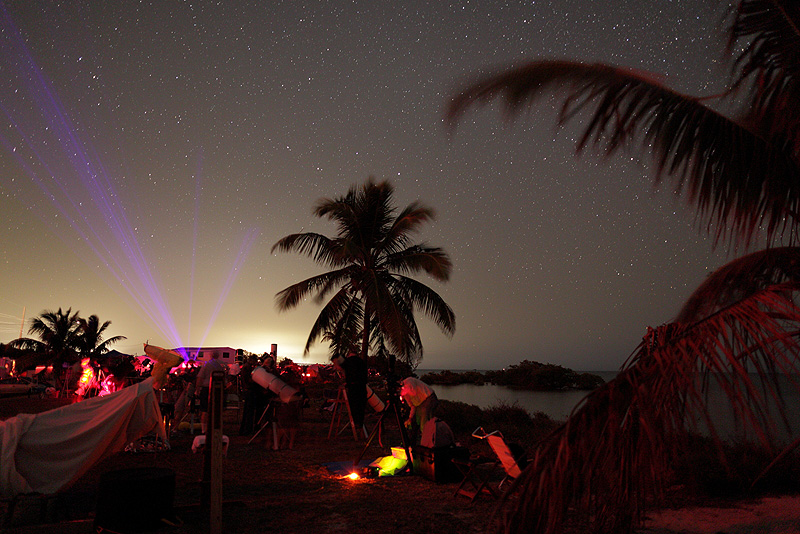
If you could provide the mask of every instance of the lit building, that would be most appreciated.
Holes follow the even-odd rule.
[[[234,364],[237,352],[237,350],[229,347],[180,347],[172,349],[180,354],[185,354],[185,359],[194,360],[198,362],[204,362],[210,360],[213,354],[218,354],[220,362],[230,365]]]

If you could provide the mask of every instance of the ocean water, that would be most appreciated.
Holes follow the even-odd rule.
[[[583,391],[532,391],[520,390],[489,384],[480,386],[465,384],[452,386],[435,385],[433,388],[440,399],[476,405],[483,409],[500,404],[518,405],[531,413],[541,412],[558,421],[566,420],[572,411],[589,392]],[[707,404],[713,424],[722,437],[731,440],[745,439],[750,437],[742,431],[739,418],[731,409],[724,393],[719,386],[712,386],[708,394]],[[788,416],[788,428],[781,424],[775,427],[775,434],[788,441],[800,436],[800,392],[786,380],[783,390],[786,402],[790,408]],[[608,381],[616,377],[616,372],[593,372]],[[698,423],[699,430],[707,434],[707,426]],[[420,376],[429,371],[418,370]]]
[[[542,412],[554,420],[564,420],[568,417],[575,406],[587,395],[588,391],[535,391],[521,390],[490,384],[481,385],[464,384],[451,386],[437,385],[433,386],[439,399],[451,401],[457,401],[475,405],[483,409],[500,404],[518,405],[531,413]],[[612,379],[616,376],[616,372],[593,372],[607,381]],[[437,371],[419,370],[418,375]]]

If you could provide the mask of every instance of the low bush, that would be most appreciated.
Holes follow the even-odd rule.
[[[557,427],[557,423],[541,412],[531,414],[517,404],[500,403],[483,410],[476,406],[460,402],[440,401],[436,416],[448,423],[456,436],[456,440],[465,445],[476,444],[480,441],[472,437],[472,432],[481,427],[487,432],[500,431],[508,443],[519,443],[524,449],[530,449],[547,434]]]

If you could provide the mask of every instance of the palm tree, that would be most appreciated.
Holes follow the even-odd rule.
[[[455,328],[455,315],[441,297],[429,287],[408,276],[424,272],[441,282],[448,280],[451,269],[450,259],[442,249],[421,244],[412,244],[411,238],[422,224],[434,218],[434,211],[416,201],[398,212],[392,204],[394,189],[388,182],[375,183],[371,177],[362,187],[352,186],[345,196],[319,200],[313,214],[333,221],[338,226],[335,238],[309,232],[288,235],[272,246],[272,251],[297,252],[307,255],[332,270],[292,285],[275,295],[277,306],[281,311],[293,308],[308,295],[315,294],[316,301],[320,303],[330,296],[312,327],[305,348],[305,354],[314,342],[322,337],[329,341],[334,354],[345,353],[357,347],[362,358],[366,359],[371,343],[374,348],[386,343],[396,355],[406,359],[422,354],[422,345],[414,314],[419,309],[435,322],[446,335],[453,335]]]
[[[91,315],[88,319],[78,318],[79,323],[78,334],[78,343],[82,357],[88,357],[94,359],[108,352],[110,345],[126,339],[126,336],[114,336],[104,341],[103,336],[106,329],[111,325],[111,321],[106,321],[101,324],[97,315]]]
[[[59,366],[63,363],[74,363],[77,359],[80,351],[79,330],[80,323],[79,312],[71,313],[71,307],[64,312],[60,307],[57,312],[45,310],[37,317],[32,320],[28,333],[36,335],[40,339],[28,338],[22,338],[12,341],[13,346],[30,351],[34,354],[23,362],[18,362],[21,371],[43,364],[53,364]]]
[[[538,446],[532,463],[512,487],[519,500],[503,502],[500,525],[506,532],[558,532],[571,513],[578,512],[599,532],[629,532],[638,525],[652,498],[660,496],[667,471],[689,422],[704,417],[714,433],[702,395],[708,379],[718,380],[738,416],[769,448],[767,404],[773,402],[785,410],[773,373],[797,373],[800,314],[797,307],[800,249],[790,246],[753,253],[720,269],[695,291],[673,323],[651,330],[615,379],[586,398],[566,423]],[[716,239],[747,248],[762,237],[770,245],[781,239],[796,243],[800,209],[800,5],[786,0],[741,0],[729,16],[727,50],[737,52],[727,90],[720,95],[700,97],[678,93],[658,81],[659,77],[603,64],[587,64],[571,61],[535,61],[475,80],[452,100],[446,114],[453,125],[470,108],[502,97],[510,117],[554,91],[563,96],[559,124],[588,117],[576,147],[579,154],[589,146],[610,155],[637,143],[654,157],[656,181],[673,180],[677,191],[683,193]],[[758,382],[752,382],[750,372],[757,372]]]

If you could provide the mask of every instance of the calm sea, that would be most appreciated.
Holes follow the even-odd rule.
[[[588,394],[584,391],[526,391],[488,384],[481,386],[465,384],[453,386],[433,385],[439,399],[463,402],[485,408],[500,404],[518,405],[531,413],[542,412],[555,420],[566,420],[575,406]],[[730,409],[724,393],[719,387],[712,387],[708,397],[708,403],[715,426],[722,435],[730,439],[743,437],[736,416]],[[789,416],[789,430],[781,428],[776,432],[787,440],[800,435],[800,393],[794,388],[786,386],[784,390],[787,405],[793,408]],[[617,372],[593,372],[608,381],[616,376]],[[437,370],[420,370],[418,375]]]
[[[586,395],[587,391],[532,391],[513,389],[507,387],[488,384],[480,386],[468,384],[450,386],[438,385],[433,386],[439,399],[451,401],[457,401],[475,405],[483,409],[500,404],[518,405],[531,413],[542,412],[555,420],[565,420],[570,414],[572,410]],[[612,379],[616,376],[617,372],[592,372],[607,381]],[[441,370],[430,370],[418,369],[417,374],[421,376],[429,372],[437,372]]]

